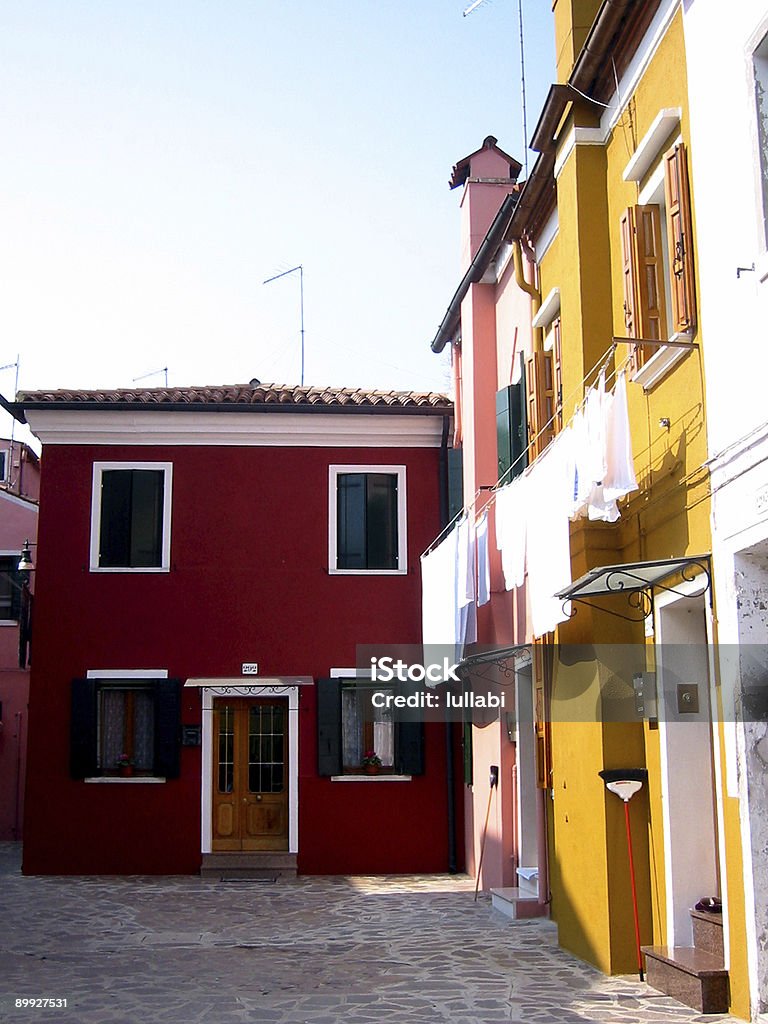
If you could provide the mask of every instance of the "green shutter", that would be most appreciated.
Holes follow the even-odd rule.
[[[83,779],[97,774],[97,702],[96,681],[91,679],[73,679],[71,685],[70,752],[70,773],[73,779]]]
[[[506,387],[496,392],[496,421],[498,466],[497,467],[497,480],[502,480],[505,484],[509,479],[509,471],[512,461],[511,415],[510,410],[511,387]]]
[[[463,448],[448,448],[447,453],[448,479],[448,522],[452,522],[461,511],[464,505],[463,492]]]
[[[181,721],[181,681],[177,679],[162,679],[154,682],[155,709],[154,732],[155,750],[154,755],[154,774],[166,778],[177,778],[180,773]]]
[[[316,692],[317,698],[318,773],[322,776],[341,775],[342,767],[341,740],[341,679],[322,678],[317,680]]]
[[[520,475],[527,466],[528,462],[527,452],[528,446],[527,415],[525,388],[525,374],[521,372],[519,384],[511,385],[509,389],[510,437],[511,462],[514,467],[509,475],[510,480]]]

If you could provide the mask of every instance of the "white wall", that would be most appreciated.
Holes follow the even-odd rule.
[[[707,387],[707,415],[711,454],[716,454],[766,420],[765,383],[768,376],[768,263],[765,240],[752,55],[761,38],[768,33],[768,3],[764,0],[741,0],[724,6],[711,0],[690,0],[684,5],[691,122],[691,163],[699,277],[699,308]],[[750,267],[755,261],[756,271],[736,276],[737,266]]]

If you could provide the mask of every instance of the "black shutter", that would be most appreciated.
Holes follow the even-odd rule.
[[[341,745],[341,679],[317,679],[316,691],[317,695],[318,773],[322,776],[341,775],[342,768]]]
[[[75,780],[97,775],[97,698],[96,681],[91,679],[74,679],[71,685],[70,754],[70,774]]]
[[[177,679],[162,679],[154,682],[155,708],[154,733],[155,747],[154,774],[166,778],[177,778],[180,773],[181,721],[181,681]]]
[[[424,773],[424,733],[423,722],[401,721],[396,724],[396,766],[398,773],[406,775],[420,775]]]

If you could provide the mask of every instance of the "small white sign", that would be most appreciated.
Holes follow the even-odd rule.
[[[768,513],[768,485],[758,490],[755,494],[755,502],[757,515],[763,515]]]
[[[242,675],[258,675],[258,663],[242,663]]]

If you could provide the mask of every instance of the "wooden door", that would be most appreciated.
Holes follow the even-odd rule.
[[[288,849],[288,794],[287,761],[288,705],[286,700],[235,699],[218,699],[214,702],[213,759],[213,814],[212,847],[213,851],[276,851]]]

